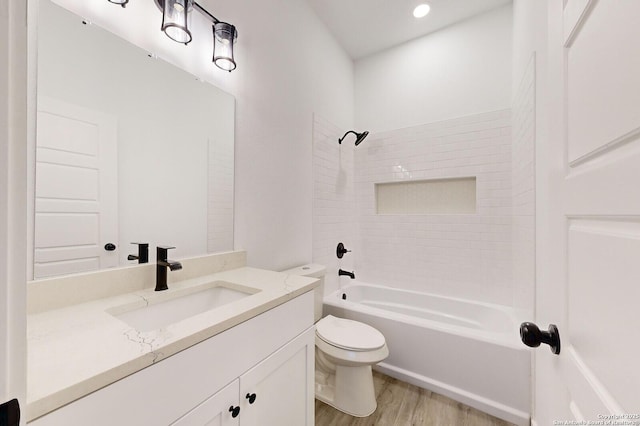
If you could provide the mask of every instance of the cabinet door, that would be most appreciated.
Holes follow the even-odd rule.
[[[230,408],[238,407],[238,396],[239,382],[237,378],[231,383],[206,400],[171,425],[174,426],[239,426],[239,415],[233,416]]]
[[[241,426],[283,426],[287,425],[304,426],[312,426],[314,422],[314,365],[315,333],[313,326],[240,377]]]

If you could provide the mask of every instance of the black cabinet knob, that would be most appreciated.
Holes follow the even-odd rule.
[[[116,249],[116,245],[112,243],[107,243],[106,245],[105,243],[104,249],[107,251],[114,251]]]
[[[238,416],[240,412],[240,408],[239,406],[233,407],[235,406],[231,406],[229,409],[229,413],[230,411],[233,418],[234,418]]]
[[[550,346],[552,353],[559,355],[561,346],[560,343],[560,338],[558,329],[556,325],[552,324],[549,325],[548,331],[541,331],[536,324],[529,322],[523,322],[520,327],[520,336],[523,343],[530,347],[538,347],[542,343],[548,344]]]
[[[255,402],[256,398],[257,395],[254,393],[247,393],[246,396],[246,398],[249,402],[249,404],[253,404]]]

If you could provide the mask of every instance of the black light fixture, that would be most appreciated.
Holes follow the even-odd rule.
[[[163,6],[163,17],[161,29],[169,38],[179,43],[187,44],[193,39],[189,28],[192,5],[193,4],[192,0],[162,0]]]
[[[191,12],[195,10],[200,13],[213,24],[212,28],[213,32],[213,61],[218,68],[230,72],[236,68],[233,49],[238,35],[235,26],[219,20],[200,5],[194,0],[155,0],[157,7],[162,11],[163,15],[161,30],[171,39],[179,43],[186,44],[192,41],[192,36],[189,29]],[[109,2],[122,5],[123,8],[129,0],[108,0]]]
[[[338,141],[340,145],[344,139],[349,133],[353,133],[356,137],[355,146],[357,146],[368,136],[369,132],[370,131],[365,131],[361,133],[358,133],[352,130],[346,132]]]
[[[233,51],[233,46],[237,38],[237,32],[234,25],[224,22],[218,22],[212,27],[213,31],[214,50],[213,55],[213,62],[220,68],[230,72],[236,68]]]
[[[124,8],[128,2],[130,0],[108,0],[109,2],[120,5]]]

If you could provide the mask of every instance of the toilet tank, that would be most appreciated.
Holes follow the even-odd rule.
[[[324,265],[314,264],[306,264],[294,268],[283,271],[282,272],[287,274],[294,275],[316,278],[320,279],[320,285],[314,289],[314,323],[321,319],[322,315],[323,300],[324,294],[324,279],[326,268]]]

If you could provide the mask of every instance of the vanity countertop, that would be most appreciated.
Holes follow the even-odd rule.
[[[248,267],[242,267],[169,284],[169,290],[157,292],[150,288],[29,315],[27,331],[28,345],[27,420],[32,420],[202,341],[228,329],[317,287],[319,280]],[[259,290],[255,294],[153,331],[140,332],[107,312],[129,304],[145,304],[149,297],[171,297],[172,293],[184,292],[213,281],[222,281]]]

